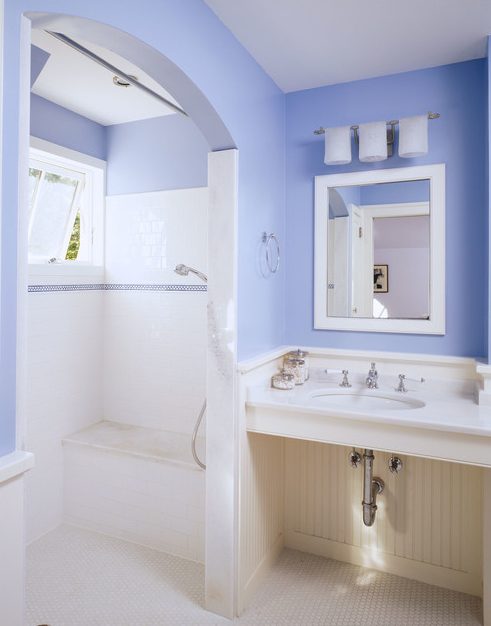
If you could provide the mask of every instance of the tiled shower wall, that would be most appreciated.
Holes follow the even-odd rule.
[[[25,477],[26,491],[27,541],[30,542],[56,527],[62,519],[63,460],[61,442],[62,438],[100,420],[102,416],[102,366],[101,359],[103,304],[103,294],[102,290],[34,292],[28,294],[26,448],[35,454],[35,467]],[[30,277],[30,283],[35,281],[38,285],[75,283],[101,283],[103,276],[91,274],[86,276],[67,277],[52,275]]]
[[[206,288],[197,278],[177,276],[172,270],[175,265],[182,262],[206,271],[207,188],[112,196],[107,199],[106,243],[106,274],[31,276],[28,300],[28,390],[26,447],[36,454],[36,467],[27,476],[27,541],[31,541],[57,526],[62,519],[63,505],[62,491],[63,477],[61,440],[66,436],[102,419],[107,419],[161,429],[190,433],[205,394],[206,307]]]
[[[190,433],[205,395],[206,357],[206,291],[187,290],[193,285],[205,286],[196,276],[181,277],[172,270],[181,262],[207,272],[207,211],[208,193],[206,188],[191,189],[112,196],[107,199],[106,216],[106,282],[111,283],[130,283],[138,285],[179,285],[179,291],[163,291],[113,290],[105,292],[104,339],[104,419],[149,427]]]

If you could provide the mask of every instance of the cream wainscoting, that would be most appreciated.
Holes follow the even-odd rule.
[[[283,548],[284,542],[283,528],[284,524],[284,438],[270,437],[246,432],[246,412],[245,407],[247,387],[269,378],[278,369],[279,359],[284,350],[280,349],[260,360],[249,362],[239,369],[239,388],[240,470],[239,493],[239,553],[238,582],[238,615],[244,610],[268,569],[272,565]]]
[[[361,505],[363,477],[362,466],[354,470],[348,463],[349,448],[319,443],[285,439],[285,546],[384,571],[475,595],[482,594],[482,532],[482,470],[475,467],[414,457],[402,457],[404,465],[401,474],[390,474],[387,463],[391,453],[375,452],[374,474],[385,480],[385,490],[378,500],[377,518],[373,527],[363,526]]]

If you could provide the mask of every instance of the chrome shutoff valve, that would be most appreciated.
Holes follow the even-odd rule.
[[[361,464],[362,460],[362,458],[359,452],[358,452],[353,448],[348,457],[351,467],[355,469]]]
[[[401,472],[403,468],[403,463],[401,459],[399,457],[395,456],[391,456],[388,461],[388,468],[391,473],[393,473],[397,474]]]

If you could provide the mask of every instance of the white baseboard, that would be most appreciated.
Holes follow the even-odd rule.
[[[371,550],[293,531],[286,530],[284,540],[284,546],[301,551],[377,570],[453,590],[481,597],[482,593],[482,578],[472,573],[454,570],[381,552],[377,553],[375,558]]]
[[[276,561],[283,549],[284,545],[284,535],[280,534],[270,550],[265,555],[253,573],[249,578],[243,587],[242,591],[239,590],[238,607],[238,617],[246,609],[259,586]]]

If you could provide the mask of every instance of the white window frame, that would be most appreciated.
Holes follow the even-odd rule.
[[[60,259],[57,263],[47,263],[45,259],[38,261],[29,259],[29,274],[67,274],[96,273],[100,272],[104,264],[104,225],[106,182],[106,162],[96,158],[32,136],[30,140],[29,161],[36,168],[36,161],[39,161],[39,169],[48,165],[51,171],[62,173],[59,167],[79,173],[83,186],[79,185],[72,204],[71,215],[75,221],[75,212],[78,206],[81,212],[81,228],[85,233],[85,238],[81,236],[81,241],[92,241],[85,261]],[[68,245],[72,230],[67,230],[65,250]],[[83,205],[77,202],[81,198]]]

